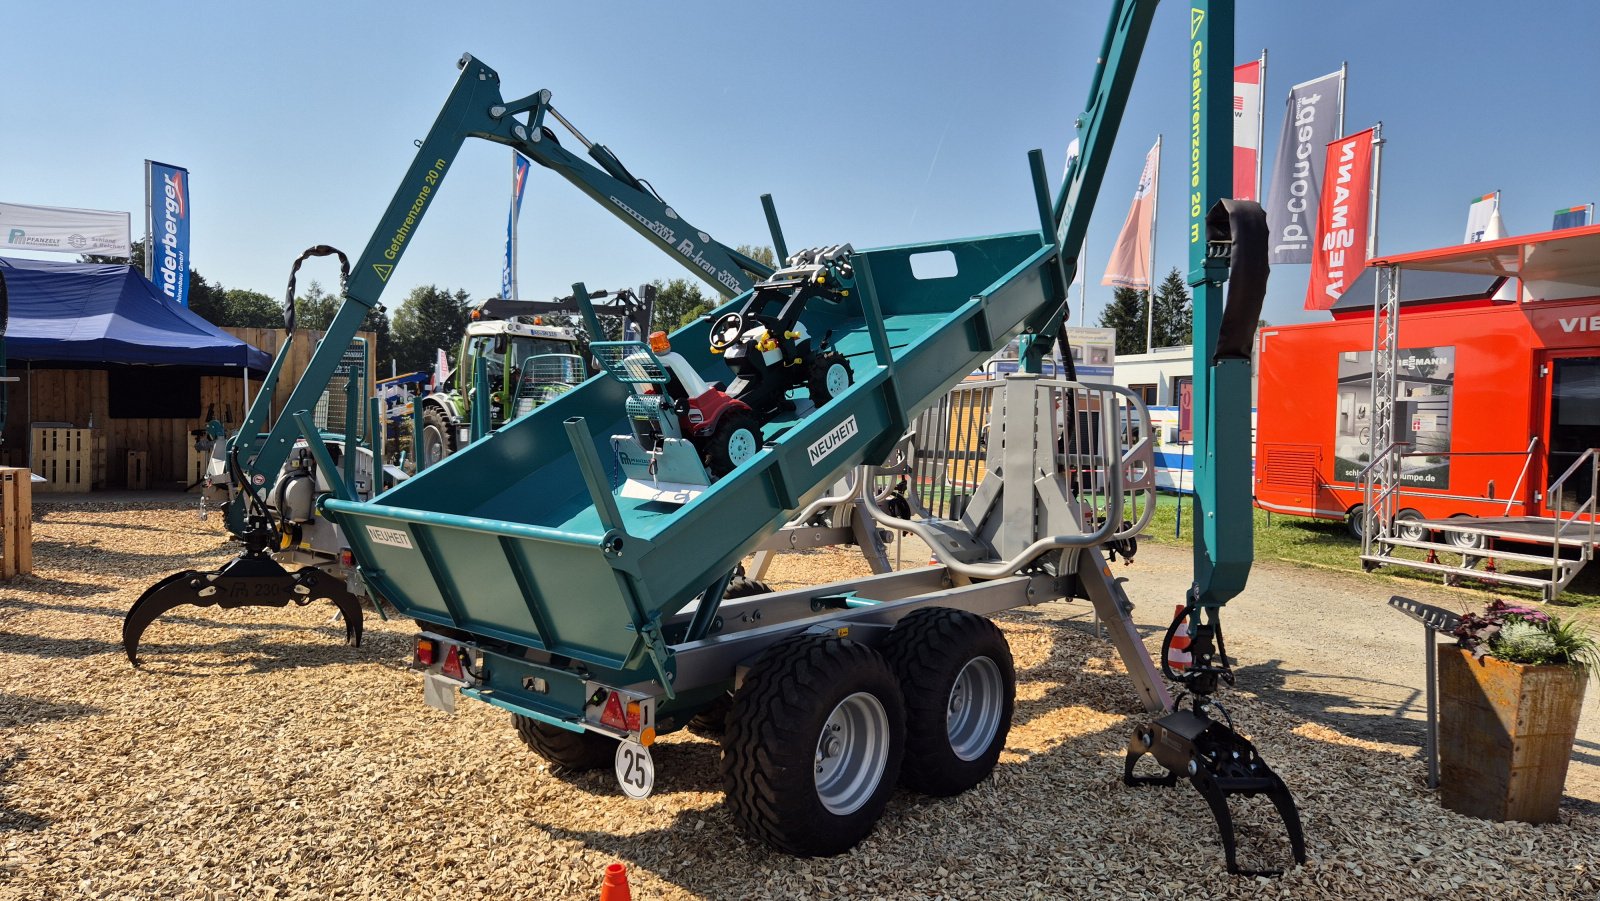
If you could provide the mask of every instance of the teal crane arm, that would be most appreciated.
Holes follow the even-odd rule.
[[[230,531],[239,536],[246,529],[245,493],[268,483],[287,457],[299,433],[292,413],[313,408],[339,363],[340,357],[378,300],[466,140],[469,136],[509,146],[540,165],[557,172],[724,296],[735,297],[772,272],[771,268],[718,242],[687,221],[630,173],[607,147],[589,142],[550,105],[551,92],[544,90],[509,103],[502,99],[498,73],[469,54],[460,58],[458,79],[412,162],[361,255],[354,264],[338,310],[284,406],[285,415],[262,435],[273,401],[278,365],[264,382],[230,448],[251,485],[235,496],[226,516]],[[562,147],[543,123],[547,115],[558,120],[586,146],[594,164]]]
[[[1052,279],[1052,303],[1042,307],[1028,323],[1024,371],[1038,372],[1066,315],[1066,291],[1082,262],[1077,259],[1110,159],[1157,5],[1157,0],[1117,0],[1106,30],[1084,111],[1076,118],[1081,150],[1068,169],[1050,210],[1054,230],[1059,250],[1059,276]]]

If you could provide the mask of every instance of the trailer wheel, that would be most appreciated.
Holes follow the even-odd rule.
[[[445,414],[437,406],[429,405],[424,408],[421,446],[414,451],[420,469],[429,467],[451,454],[455,448],[451,429]]]
[[[736,410],[725,413],[710,439],[707,454],[708,469],[714,478],[724,475],[755,455],[761,449],[762,435],[760,424],[754,416],[742,410]]]
[[[828,351],[816,355],[811,362],[808,383],[808,395],[814,405],[819,407],[841,393],[853,383],[853,374],[845,356],[837,351]]]
[[[911,612],[890,632],[881,651],[900,680],[907,707],[907,748],[901,771],[901,785],[932,796],[953,796],[975,786],[991,773],[1004,747],[1011,723],[1015,697],[1015,671],[1008,643],[999,628],[986,618],[968,612],[946,608],[929,608]]]
[[[1413,541],[1425,541],[1429,536],[1430,530],[1414,524],[1423,518],[1420,512],[1414,509],[1407,508],[1396,514],[1394,526],[1394,535],[1402,540]]]
[[[1345,522],[1348,533],[1358,541],[1363,541],[1364,506],[1359,504],[1350,508],[1346,515]]]
[[[746,831],[778,850],[801,856],[830,856],[850,849],[869,833],[888,801],[898,777],[905,732],[905,711],[898,681],[882,657],[865,645],[828,635],[800,635],[768,648],[748,673],[733,702],[724,739],[721,769],[729,810]]]
[[[704,738],[719,739],[725,731],[726,720],[732,705],[732,697],[729,693],[721,696],[709,706],[692,717],[685,726],[690,733]],[[740,575],[731,580],[723,598],[729,600],[772,592],[771,588],[765,583]]]
[[[519,738],[532,750],[550,764],[552,774],[561,775],[581,772],[612,765],[616,750],[616,741],[604,735],[587,731],[578,733],[518,714],[513,714],[513,722]]]
[[[1453,547],[1460,550],[1478,550],[1484,548],[1487,539],[1481,534],[1450,530],[1444,530],[1444,536],[1447,542]],[[1465,514],[1458,514],[1450,518],[1473,518]]]

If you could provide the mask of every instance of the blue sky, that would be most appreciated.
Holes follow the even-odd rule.
[[[315,242],[359,253],[454,80],[456,58],[467,50],[499,71],[507,98],[550,88],[556,106],[592,139],[606,144],[691,222],[728,244],[767,242],[758,195],[773,192],[791,247],[850,241],[861,247],[1024,229],[1034,224],[1025,151],[1043,147],[1056,175],[1089,82],[1110,3],[1093,0],[957,2],[665,3],[307,3],[284,0],[270,4],[79,3],[0,5],[9,86],[0,95],[0,201],[142,211],[142,159],[182,164],[192,170],[195,266],[210,279],[279,295],[294,255]],[[1554,208],[1600,199],[1600,5],[1572,0],[1533,3],[1240,0],[1239,61],[1269,49],[1265,151],[1272,154],[1288,87],[1350,63],[1347,130],[1385,122],[1380,251],[1403,251],[1460,242],[1470,198],[1499,188],[1512,234],[1547,230]],[[1154,135],[1166,136],[1157,268],[1184,267],[1181,148],[1187,113],[1187,3],[1161,6],[1090,235],[1086,270],[1097,284]],[[572,281],[616,288],[683,271],[554,173],[534,168],[521,221],[521,294],[535,298],[564,293]],[[434,283],[484,297],[498,290],[510,165],[508,149],[471,141],[389,284],[391,307],[415,284]],[[1324,316],[1301,311],[1308,265],[1275,269],[1265,317],[1278,323]],[[1112,290],[1091,284],[1087,312],[1091,325]]]

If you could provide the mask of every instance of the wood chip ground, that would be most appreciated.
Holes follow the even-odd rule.
[[[231,611],[179,608],[146,632],[143,669],[130,668],[120,649],[120,618],[147,585],[174,570],[219,564],[230,554],[217,522],[199,523],[192,506],[41,506],[34,530],[36,573],[0,586],[0,898],[595,898],[606,863],[626,862],[635,899],[946,898],[1595,898],[1600,889],[1600,815],[1564,809],[1561,823],[1539,827],[1474,821],[1444,811],[1424,785],[1416,749],[1356,740],[1237,691],[1225,697],[1236,720],[1293,788],[1304,818],[1312,861],[1277,880],[1227,877],[1210,814],[1192,789],[1129,789],[1119,783],[1123,747],[1140,711],[1110,645],[1028,609],[1002,617],[1020,673],[1015,724],[994,777],[960,798],[937,800],[900,793],[868,841],[839,858],[796,861],[743,838],[722,808],[715,744],[680,733],[656,745],[657,793],[642,803],[625,800],[609,772],[559,779],[517,741],[504,712],[465,700],[451,717],[423,706],[418,677],[406,669],[412,624],[369,617],[366,645],[347,649],[329,606]],[[1267,864],[1288,854],[1281,828],[1264,800],[1235,804],[1245,859]],[[786,556],[772,572],[779,586],[839,578],[864,571],[858,558],[843,550]]]

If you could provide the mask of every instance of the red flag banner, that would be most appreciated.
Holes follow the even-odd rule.
[[[1261,86],[1261,61],[1257,60],[1234,67],[1233,122],[1233,198],[1240,200],[1259,200],[1257,186],[1258,161],[1261,149],[1262,123],[1260,98]]]
[[[1366,265],[1371,201],[1371,176],[1374,142],[1373,128],[1333,141],[1327,145],[1326,165],[1316,224],[1316,245],[1305,305],[1308,310],[1329,310]]]

